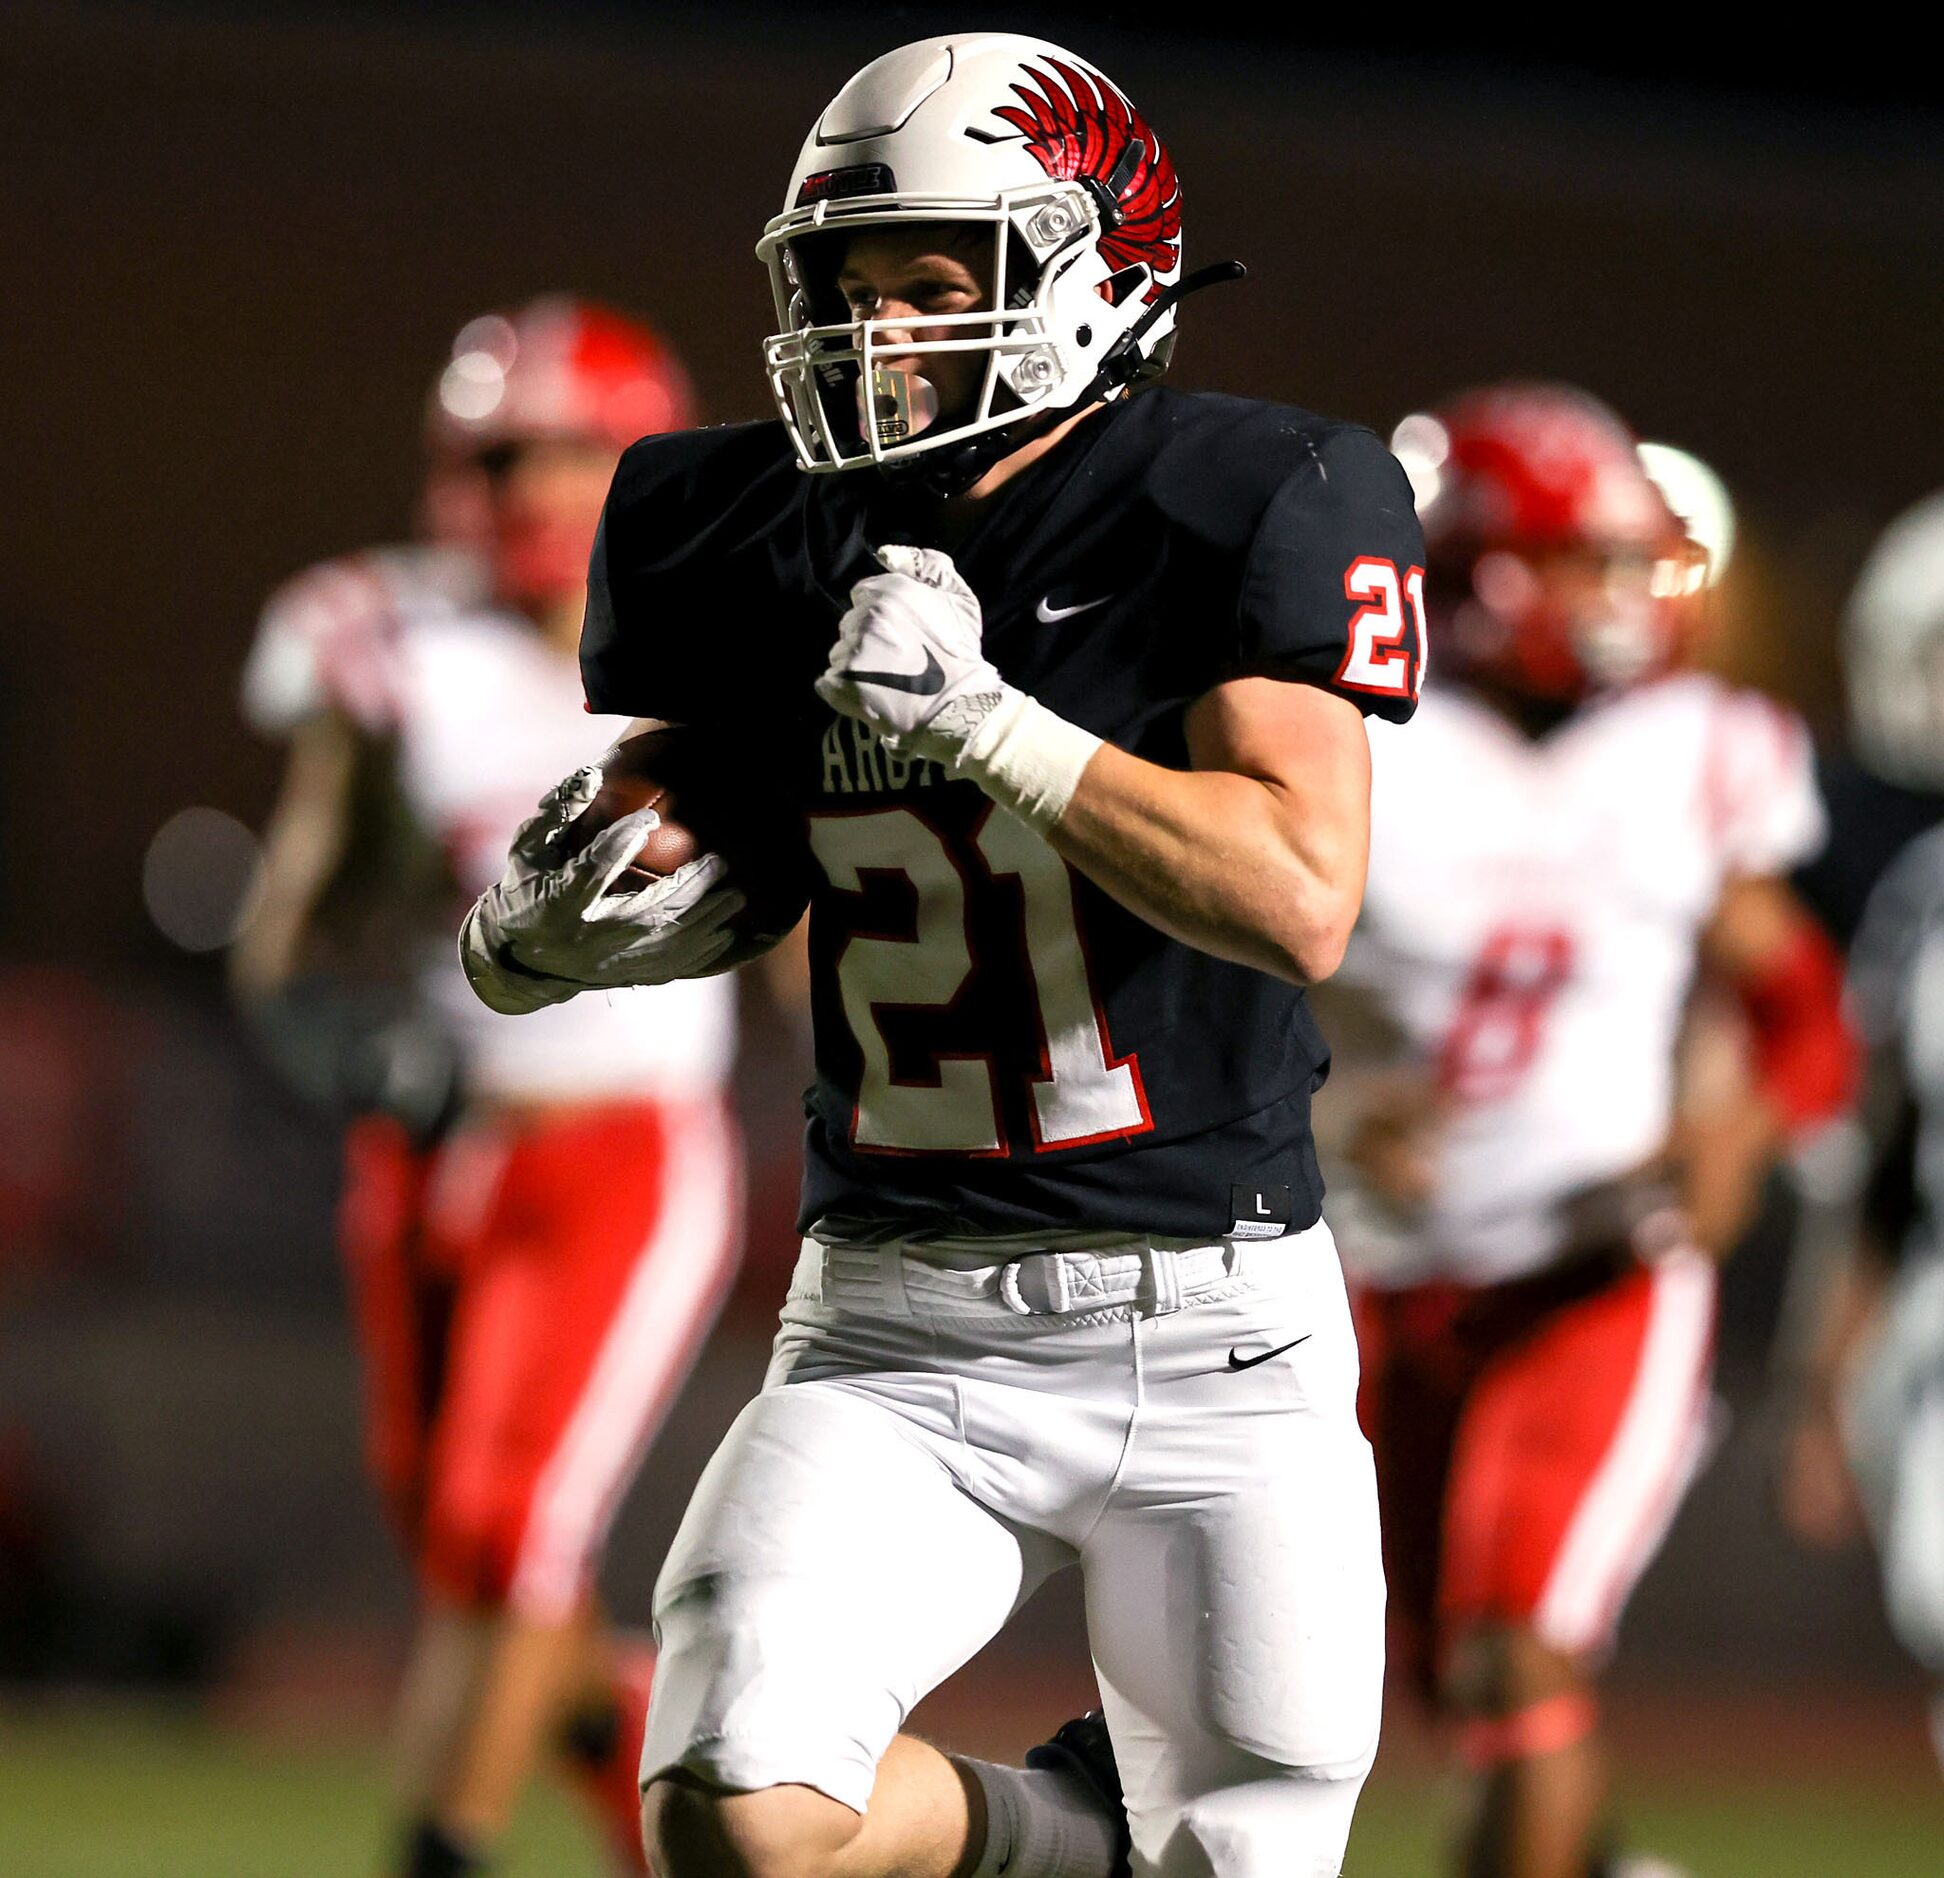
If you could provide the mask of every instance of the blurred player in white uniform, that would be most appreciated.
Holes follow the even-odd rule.
[[[1399,454],[1417,458],[1432,676],[1410,738],[1374,730],[1373,835],[1367,898],[1343,973],[1374,1008],[1391,1060],[1346,1077],[1350,1157],[1361,1181],[1331,1212],[1360,1287],[1365,1423],[1377,1453],[1394,1629],[1421,1687],[1451,1719],[1482,1788],[1462,1867],[1470,1878],[1580,1878],[1627,1869],[1604,1852],[1594,1679],[1626,1597],[1663,1535],[1700,1454],[1708,1392],[1717,1254],[1732,1242],[1774,1141],[1840,1102],[1849,1065],[1833,954],[1779,879],[1823,839],[1804,727],[1770,702],[1673,666],[1703,566],[1620,421],[1590,397],[1565,388],[1511,385],[1474,393],[1399,432]],[[1703,1141],[1677,1132],[1677,1042],[1697,968],[1732,987],[1746,1010],[1759,1097]]]
[[[1867,898],[1850,953],[1851,1008],[1871,1054],[1852,1153],[1832,1157],[1819,1198],[1834,1218],[1800,1240],[1785,1336],[1793,1393],[1781,1502],[1792,1529],[1815,1544],[1838,1544],[1866,1520],[1880,1554],[1888,1613],[1900,1639],[1934,1679],[1932,1740],[1944,1761],[1944,493],[1893,522],[1867,562],[1849,605],[1845,662],[1855,739],[1879,822],[1928,814],[1931,825],[1889,856]],[[1846,797],[1831,802],[1840,837]]]
[[[498,875],[507,845],[541,789],[609,744],[624,722],[588,716],[575,659],[589,545],[619,451],[639,435],[690,421],[685,377],[654,333],[602,307],[557,298],[472,322],[459,334],[431,410],[433,545],[384,549],[311,568],[270,602],[244,680],[246,715],[291,748],[260,911],[234,962],[239,991],[286,1063],[354,1109],[340,1222],[365,1366],[369,1460],[418,1577],[424,1616],[399,1718],[400,1788],[411,1818],[400,1878],[481,1871],[543,1744],[560,1748],[600,1808],[619,1870],[640,1870],[635,1785],[646,1672],[613,1649],[593,1599],[593,1574],[613,1514],[729,1288],[739,1252],[740,1162],[724,1094],[733,1046],[732,990],[721,977],[591,999],[516,1023],[487,1011],[468,991],[453,949],[461,910]]]

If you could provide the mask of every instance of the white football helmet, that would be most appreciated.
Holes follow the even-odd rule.
[[[770,270],[779,328],[763,345],[768,381],[803,468],[814,472],[893,464],[985,436],[984,461],[995,460],[1005,434],[1166,369],[1181,267],[1180,193],[1169,153],[1121,90],[1085,61],[1038,38],[990,32],[929,38],[888,53],[856,73],[824,111],[799,154],[785,211],[770,221],[756,251]],[[994,309],[926,318],[925,326],[956,329],[923,345],[883,337],[895,321],[853,317],[833,286],[842,244],[826,238],[864,228],[947,222],[989,226],[994,243]],[[882,370],[883,361],[948,350],[986,355],[982,389],[971,414],[942,424],[912,396],[910,372]]]
[[[1867,559],[1846,607],[1844,658],[1852,732],[1859,756],[1876,774],[1918,789],[1944,790],[1944,490],[1918,503],[1888,526]]]

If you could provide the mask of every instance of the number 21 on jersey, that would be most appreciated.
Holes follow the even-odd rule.
[[[866,872],[902,875],[915,891],[916,923],[909,937],[853,932],[842,944],[834,962],[844,1013],[862,1056],[862,1070],[853,1127],[854,1145],[866,1151],[990,1155],[1007,1153],[1001,1110],[1001,1078],[1022,1077],[1027,1086],[1029,1118],[1036,1150],[1067,1148],[1143,1132],[1152,1125],[1136,1058],[1114,1059],[1078,930],[1073,880],[1064,862],[1020,820],[995,809],[983,814],[962,851],[914,809],[896,806],[856,814],[811,816],[811,848],[833,889],[861,893]],[[955,1004],[981,969],[970,940],[973,899],[1008,878],[1018,884],[1022,944],[1041,1047],[1038,1063],[1009,1063],[994,1054],[932,1053],[930,1080],[899,1080],[877,1014],[879,1007],[947,1009]]]
[[[1344,597],[1362,603],[1349,619],[1345,655],[1336,675],[1338,683],[1350,689],[1384,696],[1416,699],[1425,662],[1424,568],[1413,565],[1401,572],[1393,559],[1359,555],[1344,572]],[[1410,616],[1408,627],[1404,613],[1407,603]]]

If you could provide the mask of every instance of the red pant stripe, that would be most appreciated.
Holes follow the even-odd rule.
[[[1628,1592],[1654,1554],[1700,1458],[1712,1345],[1716,1276],[1714,1264],[1696,1252],[1665,1257],[1654,1269],[1648,1326],[1631,1389],[1611,1444],[1574,1512],[1538,1603],[1534,1621],[1541,1637],[1559,1649],[1580,1650],[1604,1643]]]
[[[732,1283],[740,1255],[740,1172],[732,1125],[719,1105],[671,1105],[667,1111],[662,1206],[576,1406],[536,1485],[513,1570],[509,1600],[524,1616],[542,1621],[562,1619],[577,1605],[619,1499],[695,1360]]]

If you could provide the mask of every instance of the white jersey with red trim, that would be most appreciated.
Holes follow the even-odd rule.
[[[586,712],[576,660],[549,647],[525,622],[486,603],[477,562],[452,550],[395,547],[313,567],[280,590],[266,610],[242,683],[245,714],[258,729],[280,736],[320,709],[338,709],[368,734],[396,739],[398,781],[411,812],[447,856],[463,907],[500,877],[514,832],[555,782],[608,747],[630,720]],[[468,1088],[507,1100],[580,1101],[630,1095],[692,1096],[716,1090],[728,1075],[733,1047],[734,993],[728,977],[593,995],[512,1019],[488,1011],[467,986],[452,944],[429,947],[422,984],[464,1052]]]
[[[1428,688],[1408,737],[1373,728],[1372,850],[1364,908],[1343,971],[1375,995],[1452,1106],[1429,1205],[1421,1219],[1375,1231],[1346,1216],[1342,1237],[1376,1284],[1414,1283],[1435,1275],[1491,1283],[1543,1266],[1560,1247],[1559,1203],[1578,1189],[1631,1171],[1663,1147],[1672,1120],[1677,1036],[1694,970],[1697,938],[1730,877],[1782,873],[1817,849],[1825,832],[1804,725],[1773,702],[1698,674],[1680,674],[1599,701],[1535,742],[1459,688]]]

